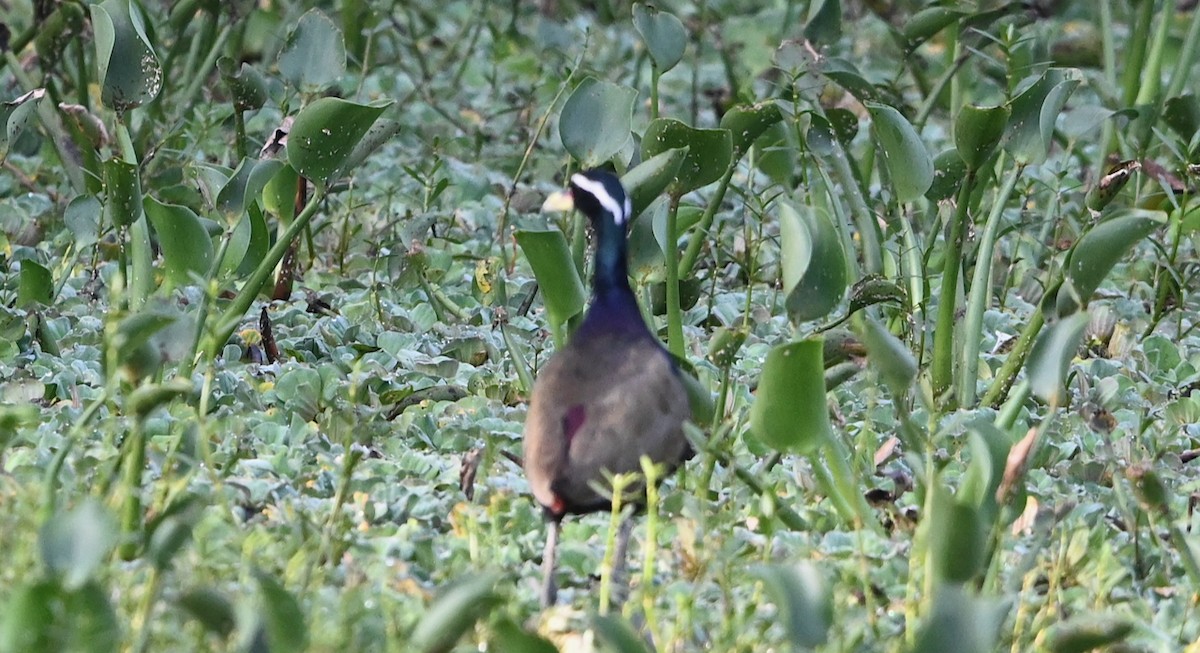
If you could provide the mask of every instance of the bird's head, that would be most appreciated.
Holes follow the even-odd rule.
[[[610,222],[624,228],[632,215],[632,205],[619,180],[614,174],[603,170],[590,170],[572,175],[567,191],[552,194],[543,205],[543,210],[569,211],[576,208],[586,215],[596,228],[603,221]]]

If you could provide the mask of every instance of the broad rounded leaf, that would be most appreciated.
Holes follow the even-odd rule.
[[[1130,616],[1114,613],[1086,613],[1072,616],[1066,620],[1050,625],[1046,632],[1045,640],[1047,649],[1053,653],[1086,653],[1090,651],[1108,650],[1109,646],[1122,642],[1135,629],[1135,623]]]
[[[239,111],[246,111],[258,109],[265,105],[268,99],[268,80],[255,68],[244,61],[238,69],[236,60],[229,57],[221,57],[217,63],[222,79],[231,91],[231,96],[235,109]]]
[[[995,150],[1004,132],[1007,123],[1009,111],[1008,106],[986,107],[967,106],[962,107],[954,122],[954,135],[956,150],[969,170],[978,170],[983,166]]]
[[[901,34],[904,40],[904,46],[910,52],[956,21],[967,13],[964,9],[944,6],[932,6],[921,10],[911,16],[901,29]]]
[[[760,568],[751,573],[764,583],[767,593],[776,605],[780,622],[789,640],[794,646],[811,648],[820,646],[826,643],[833,618],[833,607],[832,596],[827,583],[815,566],[809,563],[802,562],[795,565],[772,565]]]
[[[32,111],[36,106],[37,102],[45,96],[46,92],[44,88],[37,88],[13,100],[0,104],[0,162],[4,161],[8,152],[10,142],[14,140],[26,126]]]
[[[556,328],[583,311],[586,299],[585,290],[574,263],[569,246],[562,232],[556,229],[546,230],[521,230],[516,233],[516,240],[529,262],[539,286],[550,322]]]
[[[85,500],[69,513],[53,515],[43,526],[38,537],[43,561],[47,568],[60,577],[64,589],[72,590],[80,588],[88,581],[107,557],[117,538],[116,523],[102,505],[93,500]]]
[[[102,99],[105,105],[122,112],[153,100],[161,89],[163,71],[146,35],[139,11],[133,9],[130,0],[106,0],[102,3],[91,5],[92,26],[95,33],[95,45],[98,78],[102,81]]]
[[[1162,115],[1162,120],[1186,142],[1190,142],[1200,130],[1200,98],[1192,94],[1185,95],[1171,98],[1166,101]]]
[[[1066,273],[1084,306],[1111,270],[1133,245],[1139,242],[1167,220],[1164,212],[1139,209],[1130,209],[1119,213],[1095,226],[1082,236],[1073,247],[1066,264]]]
[[[495,588],[500,574],[492,573],[471,575],[454,583],[445,589],[418,623],[411,636],[410,643],[419,651],[426,653],[444,653],[450,651],[461,636],[502,600]]]
[[[751,430],[761,440],[777,450],[804,453],[815,451],[832,437],[826,400],[823,360],[823,342],[819,339],[810,339],[776,346],[769,352],[763,365],[756,398],[751,408],[750,421]]]
[[[882,148],[882,154],[899,202],[909,202],[922,196],[932,185],[934,170],[932,160],[914,128],[900,112],[888,105],[873,103],[865,103],[872,117],[874,128]]]
[[[266,184],[285,166],[284,162],[274,159],[259,160],[247,158],[242,160],[217,194],[216,207],[230,220],[236,219],[244,214],[249,204],[258,200]]]
[[[675,178],[681,165],[685,159],[688,149],[684,147],[667,150],[645,160],[622,176],[621,181],[631,201],[633,216],[637,216],[657,198]]]
[[[256,569],[254,575],[260,590],[259,614],[263,617],[269,651],[304,651],[308,642],[308,634],[305,616],[296,598],[271,575]]]
[[[1030,352],[1027,372],[1032,393],[1051,405],[1064,406],[1068,404],[1064,386],[1068,369],[1079,348],[1084,330],[1089,322],[1089,314],[1085,311],[1080,311],[1064,318],[1049,326],[1040,336]]]
[[[118,158],[112,158],[103,163],[105,200],[104,205],[106,221],[114,227],[126,227],[134,223],[142,214],[142,199],[138,166]]]
[[[1007,612],[1006,605],[996,600],[974,596],[961,586],[953,583],[945,583],[936,588],[932,610],[921,627],[911,653],[943,653],[950,651],[957,653],[992,653],[997,650],[1000,628]]]
[[[300,18],[296,26],[289,34],[286,42],[279,55],[278,66],[283,77],[297,87],[322,88],[337,80],[345,73],[346,53],[343,36],[336,24],[322,12],[312,8]]]
[[[823,45],[830,45],[837,41],[842,35],[842,10],[840,0],[817,0],[810,4],[810,18],[804,28],[804,37],[811,42]]]
[[[912,353],[902,341],[873,319],[867,318],[863,334],[863,341],[867,349],[869,363],[876,369],[884,383],[893,395],[899,397],[906,393],[915,379],[917,371],[917,363]]]
[[[676,66],[683,56],[687,41],[686,31],[681,21],[674,15],[651,6],[640,3],[634,3],[632,10],[634,26],[641,36],[655,64],[662,73],[668,71]]]
[[[574,90],[563,106],[559,120],[559,134],[565,149],[585,168],[592,168],[612,158],[626,143],[631,137],[633,104],[637,96],[637,90],[587,76]]]
[[[146,197],[144,203],[146,214],[157,236],[165,264],[168,280],[181,285],[193,283],[193,274],[202,278],[209,274],[213,255],[212,241],[195,213],[187,207],[160,203],[152,197]]]
[[[647,159],[671,149],[687,148],[687,153],[668,192],[674,196],[680,196],[714,182],[722,177],[732,161],[732,139],[729,131],[724,129],[695,129],[675,119],[661,118],[650,123],[641,141],[642,158]]]
[[[52,300],[54,284],[50,270],[36,261],[29,259],[23,259],[20,264],[20,275],[18,285],[17,306],[27,308],[39,305],[48,305]]]
[[[1071,69],[1049,69],[1011,101],[1011,112],[1004,144],[1005,149],[1021,164],[1039,163],[1044,160],[1052,143],[1056,120],[1068,98],[1081,81],[1078,71]]]
[[[376,120],[389,105],[363,105],[335,98],[320,98],[302,109],[296,117],[287,140],[287,160],[300,175],[319,183],[326,183],[334,172],[339,170],[347,158],[354,150]]]
[[[491,634],[489,638],[489,650],[494,650],[500,653],[558,653],[558,648],[547,640],[533,633],[528,632],[510,618],[502,617],[490,627]]]
[[[967,165],[954,149],[948,149],[937,155],[934,159],[934,178],[929,188],[924,196],[931,201],[941,201],[954,196],[967,172]]]
[[[627,621],[621,617],[613,615],[595,615],[592,619],[592,625],[600,645],[601,650],[616,653],[651,653],[644,641]]]
[[[735,106],[722,116],[720,124],[721,128],[728,130],[731,136],[732,147],[735,159],[739,159],[760,136],[773,125],[780,122],[784,116],[777,103],[769,101],[747,106]]]
[[[809,206],[794,207],[788,203],[781,203],[780,208],[780,250],[783,284],[789,317],[796,323],[816,319],[826,315],[842,301],[847,284],[845,255],[836,228],[822,209]]]
[[[233,607],[227,599],[215,590],[204,588],[199,588],[185,591],[176,599],[176,603],[201,624],[208,631],[226,638],[233,630],[236,625],[236,618]]]

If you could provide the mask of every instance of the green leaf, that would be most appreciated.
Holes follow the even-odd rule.
[[[82,502],[70,513],[53,515],[42,527],[39,534],[39,544],[43,561],[47,568],[59,577],[64,588],[74,590],[83,586],[92,576],[108,556],[117,538],[116,524],[103,506],[96,501],[88,499]]]
[[[823,45],[830,45],[836,42],[842,35],[842,12],[840,0],[819,0],[810,4],[810,18],[804,29],[804,37],[811,42]]]
[[[1041,335],[1032,348],[1027,366],[1027,370],[1031,391],[1037,396],[1051,405],[1066,406],[1067,402],[1064,385],[1068,369],[1079,348],[1084,330],[1089,322],[1089,317],[1087,311],[1080,311],[1064,318],[1049,326]]]
[[[894,398],[905,397],[916,377],[917,365],[915,358],[908,348],[902,341],[873,319],[867,317],[863,332],[863,341],[867,349],[868,361],[877,371]]]
[[[98,239],[103,208],[99,201],[92,195],[80,195],[71,200],[64,212],[64,221],[74,237],[76,249],[82,249],[96,243]]]
[[[232,606],[226,598],[216,591],[208,588],[199,588],[185,591],[176,599],[177,604],[201,624],[206,630],[223,638],[231,634],[236,624],[236,617]]]
[[[612,158],[626,143],[631,137],[633,104],[637,96],[637,90],[597,79],[589,76],[580,82],[563,106],[559,120],[559,132],[564,148],[585,168],[592,168]]]
[[[1125,615],[1111,613],[1090,613],[1073,615],[1066,620],[1050,625],[1045,634],[1046,648],[1053,653],[1083,653],[1100,650],[1111,650],[1107,647],[1123,642],[1133,631],[1136,625],[1133,619]]]
[[[289,592],[272,575],[260,570],[254,570],[254,576],[260,589],[259,612],[264,621],[269,651],[301,651],[306,648],[308,641],[308,633],[305,617],[295,597]]]
[[[642,159],[647,159],[671,149],[687,148],[687,153],[668,192],[677,197],[710,184],[721,178],[732,161],[732,141],[730,131],[723,129],[695,129],[677,120],[666,118],[661,118],[649,123],[641,142]]]
[[[687,33],[682,23],[675,15],[660,10],[653,6],[634,2],[632,10],[634,26],[639,33],[659,71],[664,73],[675,67],[683,56],[687,42]]]
[[[474,573],[446,587],[419,621],[410,638],[411,645],[423,653],[449,653],[461,636],[474,626],[477,621],[486,615],[501,602],[501,598],[494,588],[500,577],[498,573]]]
[[[92,24],[95,36],[97,75],[102,82],[102,102],[120,113],[155,99],[162,86],[163,71],[146,35],[140,12],[132,9],[130,0],[106,0],[102,3],[91,5]]]
[[[616,615],[595,615],[592,619],[592,625],[601,646],[601,650],[610,651],[617,653],[650,653],[650,650],[644,642],[625,619]]]
[[[334,173],[333,178],[344,176],[363,162],[380,147],[400,131],[402,126],[400,122],[387,119],[382,119],[375,121],[346,157],[339,169]]]
[[[245,158],[239,164],[219,191],[216,198],[216,208],[231,222],[244,215],[249,204],[258,200],[267,183],[273,179],[286,164],[276,159],[268,159],[260,160]]]
[[[146,214],[157,236],[166,269],[167,279],[173,284],[186,285],[195,283],[193,275],[202,279],[208,275],[212,265],[213,251],[212,241],[197,215],[185,206],[163,204],[151,197],[146,197],[144,203]]]
[[[833,617],[832,595],[825,580],[814,565],[802,562],[795,565],[769,565],[753,571],[752,575],[762,581],[768,594],[777,607],[778,618],[789,640],[794,646],[812,648],[826,644]]]
[[[235,110],[244,112],[262,108],[269,98],[268,93],[268,81],[259,71],[247,62],[243,62],[239,69],[235,60],[224,55],[216,62],[223,81],[229,89]]]
[[[906,51],[911,52],[966,14],[966,10],[945,6],[931,6],[921,10],[910,17],[900,30]]]
[[[954,134],[956,150],[965,163],[968,170],[979,170],[987,161],[995,150],[1007,124],[1009,110],[1008,106],[986,107],[977,107],[970,104],[962,107],[954,123]]]
[[[919,630],[915,646],[911,649],[911,653],[943,653],[950,651],[957,653],[992,653],[997,650],[999,631],[1007,611],[1006,605],[995,600],[973,596],[960,586],[953,584],[943,584],[936,589],[931,612]]]
[[[285,165],[267,182],[262,191],[262,208],[276,217],[285,225],[290,224],[297,211],[295,204],[300,181],[300,177],[295,168],[290,165]]]
[[[1019,95],[1011,100],[1011,114],[1003,145],[1019,164],[1034,164],[1042,162],[1048,153],[1052,142],[1056,119],[1061,112],[1068,98],[1081,81],[1078,72],[1072,69],[1049,69]]]
[[[720,127],[730,132],[733,158],[738,161],[756,140],[765,133],[768,129],[782,120],[783,115],[778,105],[773,100],[747,106],[734,106],[721,117]]]
[[[954,148],[943,151],[934,158],[934,175],[931,185],[924,195],[928,199],[935,202],[951,198],[955,195],[966,175],[967,167],[963,159]]]
[[[52,275],[49,269],[34,260],[25,259],[21,261],[17,300],[17,306],[24,308],[30,308],[40,305],[49,305],[53,297],[54,287]]]
[[[1140,209],[1129,209],[1120,212],[1093,227],[1078,240],[1072,249],[1065,266],[1066,276],[1085,305],[1108,274],[1134,244],[1138,243],[1166,221],[1165,212]]]
[[[780,250],[783,284],[789,316],[794,324],[823,317],[840,303],[845,293],[847,280],[845,256],[837,230],[823,209],[805,205],[797,208],[788,203],[780,203]]]
[[[302,109],[296,117],[289,134],[286,148],[288,162],[299,174],[319,184],[328,183],[334,172],[339,170],[367,133],[372,125],[390,104],[376,105],[363,105],[335,98],[326,97],[317,100]]]
[[[901,202],[911,202],[924,194],[932,185],[934,170],[933,163],[916,131],[900,112],[888,105],[868,102],[866,106],[872,117],[875,132],[882,147],[882,152],[897,198]]]
[[[45,96],[46,92],[44,88],[38,88],[24,94],[13,100],[0,104],[0,158],[0,163],[5,160],[11,144],[26,126],[32,111],[36,106],[37,102]]]
[[[60,600],[60,590],[56,583],[44,580],[17,588],[11,595],[5,606],[3,620],[0,624],[0,651],[51,651],[60,649],[62,635],[60,625],[55,622],[56,603]]]
[[[550,323],[556,331],[570,319],[583,311],[586,300],[586,293],[573,260],[570,249],[562,232],[556,229],[540,231],[521,230],[516,233],[516,239],[531,267],[538,282]]]
[[[804,453],[815,451],[832,437],[826,401],[823,359],[823,345],[820,339],[808,339],[774,347],[768,354],[763,366],[756,398],[751,408],[750,427],[754,435],[777,450]]]
[[[311,9],[300,18],[294,29],[290,32],[278,59],[279,70],[285,79],[298,88],[320,89],[336,81],[345,73],[346,61],[346,52],[342,33],[335,23],[318,9]]]
[[[252,273],[266,257],[271,245],[270,236],[263,213],[255,207],[251,207],[235,231],[242,229],[242,223],[248,224],[250,231],[249,240],[240,264],[234,272],[234,276],[241,277]],[[294,172],[290,166],[285,166],[284,170]]]
[[[1182,96],[1171,98],[1166,101],[1162,115],[1162,121],[1189,145],[1200,130],[1200,98],[1192,94],[1187,94]]]
[[[667,150],[645,160],[622,176],[621,181],[630,199],[633,210],[631,217],[636,217],[657,198],[658,198],[676,176],[680,166],[686,158],[687,147]]]
[[[939,486],[931,490],[935,493],[929,512],[925,517],[929,522],[928,540],[930,544],[929,554],[936,577],[943,581],[967,583],[983,570],[987,549],[987,537],[989,524],[985,524],[979,510],[970,502],[951,495],[945,488]]]
[[[114,227],[129,227],[142,216],[142,197],[139,174],[137,166],[117,158],[113,158],[103,162],[105,199],[104,205],[106,221]]]
[[[535,634],[526,631],[509,617],[501,617],[491,628],[488,650],[495,650],[501,653],[558,653],[558,648],[551,642]]]

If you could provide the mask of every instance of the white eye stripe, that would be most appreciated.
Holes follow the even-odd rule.
[[[595,181],[579,173],[572,175],[571,183],[594,196],[599,204],[613,216],[614,221],[618,224],[623,224],[631,211],[630,203],[627,197],[625,202],[626,208],[623,210],[616,200],[601,183]]]

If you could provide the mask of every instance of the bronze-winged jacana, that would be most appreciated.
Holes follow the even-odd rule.
[[[572,175],[568,191],[550,197],[545,208],[563,210],[573,206],[588,217],[595,233],[596,246],[591,305],[567,344],[542,367],[535,382],[524,431],[524,468],[534,497],[543,507],[549,524],[543,566],[542,605],[553,605],[556,593],[553,575],[559,530],[563,516],[605,510],[611,506],[611,497],[603,491],[607,475],[640,472],[642,455],[672,471],[691,453],[682,427],[690,412],[688,397],[675,362],[646,325],[628,279],[626,256],[626,233],[632,205],[618,179],[609,172],[594,170]],[[620,531],[617,551],[623,552],[630,530],[625,526]],[[616,564],[624,563],[620,553]]]

